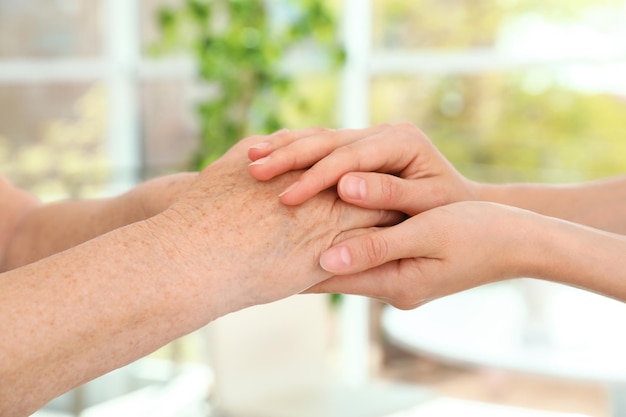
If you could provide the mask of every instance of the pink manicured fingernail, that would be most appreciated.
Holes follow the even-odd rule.
[[[361,178],[352,175],[344,178],[341,182],[341,191],[348,197],[354,199],[364,199],[366,196],[366,182]]]
[[[259,143],[254,145],[249,148],[250,149],[256,149],[260,150],[267,149],[270,145],[270,143],[268,142],[261,142]]]
[[[249,166],[257,165],[261,165],[269,161],[270,157],[271,156],[266,156],[268,157],[261,158],[249,164]]]
[[[351,263],[351,258],[350,253],[347,247],[343,246],[337,246],[323,253],[320,259],[320,266],[325,270],[331,272],[340,272],[350,267]]]
[[[281,193],[280,192],[279,197],[281,197],[292,191],[294,189],[299,185],[299,182],[296,182],[290,186]]]

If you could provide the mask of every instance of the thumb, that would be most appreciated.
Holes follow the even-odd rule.
[[[377,173],[350,173],[343,176],[338,184],[338,193],[343,201],[365,208],[394,210],[406,213],[412,215],[417,213],[416,206],[417,205],[414,187],[410,180],[406,180],[393,175]]]
[[[337,275],[351,274],[361,272],[384,264],[394,260],[412,257],[411,252],[415,250],[415,244],[409,242],[411,234],[406,226],[409,220],[392,227],[377,229],[372,232],[349,238],[325,251],[320,257],[320,266],[327,271]]]

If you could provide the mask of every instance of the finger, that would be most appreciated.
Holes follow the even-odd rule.
[[[415,308],[431,300],[430,289],[423,285],[425,280],[421,271],[429,266],[428,264],[436,261],[428,259],[402,259],[404,260],[393,261],[372,269],[355,274],[340,276],[334,276],[307,289],[304,293],[319,293],[359,295],[374,298],[402,309],[410,309]]]
[[[408,258],[435,257],[436,251],[442,240],[434,231],[430,229],[429,222],[422,220],[422,215],[417,215],[395,226],[377,230],[367,234],[347,239],[327,250],[321,255],[320,264],[323,269],[336,275],[348,275],[374,268],[392,261]]]
[[[350,173],[343,176],[338,183],[338,192],[342,200],[351,204],[370,209],[381,209],[401,211],[411,216],[441,205],[452,203],[451,193],[447,191],[446,185],[438,178],[404,179],[393,175],[363,172],[365,173]]]
[[[366,233],[366,228],[377,227],[387,227],[396,225],[406,219],[406,215],[398,211],[382,210],[376,210],[366,209],[355,206],[346,205],[340,215],[339,226],[344,232],[340,238],[336,239],[336,243],[349,237],[361,235]],[[347,232],[351,234],[346,235]]]
[[[340,197],[346,202],[366,208],[375,209],[380,209],[384,208],[401,211],[410,214],[414,214],[414,207],[417,193],[411,187],[414,183],[409,180],[406,180],[393,175],[363,172],[365,173],[352,173],[344,175],[339,182],[337,189]]]
[[[266,157],[258,159],[251,163],[249,169],[252,176],[260,180],[266,180],[291,170],[308,168],[331,153],[336,149],[380,132],[391,127],[387,125],[379,125],[365,129],[349,129],[320,131],[307,136],[298,136],[283,134],[271,139],[267,144],[260,145],[272,151],[266,153]]]
[[[251,161],[256,161],[267,156],[274,151],[274,150],[311,135],[330,130],[322,127],[311,127],[297,130],[282,129],[269,135],[260,135],[256,136],[257,140],[248,148],[248,156]]]
[[[369,270],[354,274],[338,276],[334,276],[313,286],[306,290],[307,293],[331,293],[355,295],[359,295],[381,299],[387,302],[391,299],[391,294],[393,290],[392,284],[396,282],[393,277],[397,270],[397,262],[394,261]]]
[[[421,153],[421,149],[413,133],[407,134],[405,127],[394,127],[387,130],[379,132],[361,140],[336,149],[305,172],[295,184],[285,190],[281,195],[281,202],[288,205],[298,205],[325,189],[336,184],[343,175],[350,172],[365,172],[376,171],[388,173],[402,173],[417,160]],[[393,140],[393,146],[389,146],[389,140]],[[419,173],[412,173],[412,175],[419,175]]]

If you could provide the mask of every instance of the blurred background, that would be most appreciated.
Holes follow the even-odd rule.
[[[567,183],[624,173],[626,163],[626,2],[617,0],[0,0],[0,168],[9,179],[45,200],[118,194],[146,178],[173,172],[202,168],[244,135],[308,126],[359,127],[385,122],[410,121],[422,128],[462,174],[479,181],[533,181]],[[227,318],[87,387],[82,387],[50,405],[46,412],[67,415],[167,415],[307,416],[294,395],[288,399],[294,407],[262,404],[263,387],[285,392],[298,381],[317,387],[361,367],[366,379],[419,388],[415,404],[442,397],[553,412],[608,416],[624,410],[626,372],[621,373],[616,347],[624,347],[618,328],[624,307],[598,297],[525,279],[443,301],[443,307],[400,313],[373,302],[361,303],[349,315],[326,297],[301,297]],[[380,416],[371,410],[341,416]],[[501,351],[480,351],[487,344]],[[499,358],[503,350],[517,355]],[[342,365],[353,359],[352,371]],[[474,299],[488,300],[477,308]],[[333,417],[334,410],[316,415]],[[248,404],[241,412],[234,403]]]

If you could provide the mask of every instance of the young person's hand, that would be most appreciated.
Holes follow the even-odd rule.
[[[370,296],[404,309],[410,309],[437,298],[485,284],[511,278],[531,277],[571,285],[626,301],[626,263],[623,254],[626,249],[626,237],[514,207],[486,202],[461,202],[435,208],[417,215],[395,226],[365,233],[358,233],[340,242],[322,254],[320,265],[335,276],[310,289],[311,292],[345,293]]]
[[[299,205],[319,192],[337,184],[339,194],[343,200],[363,207],[380,209],[392,205],[395,209],[411,215],[442,205],[454,202],[477,199],[477,184],[462,176],[435,147],[425,134],[413,125],[406,123],[397,125],[382,125],[364,129],[333,130],[314,128],[295,131],[284,130],[265,137],[257,138],[259,142],[249,149],[248,155],[252,162],[249,167],[250,174],[257,179],[264,181],[291,170],[308,169],[280,195],[280,201],[287,205]]]
[[[335,276],[311,288],[311,292],[345,293],[374,297],[402,309],[410,309],[437,298],[488,283],[515,277],[530,276],[538,270],[537,263],[545,259],[546,253],[541,253],[541,227],[551,222],[542,216],[523,210],[493,203],[475,202],[460,202],[432,209],[412,217],[397,225],[354,235],[340,242],[322,254],[320,265]]]

